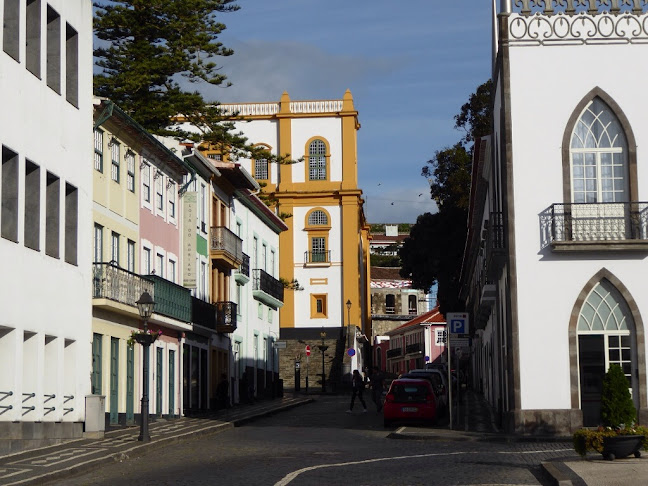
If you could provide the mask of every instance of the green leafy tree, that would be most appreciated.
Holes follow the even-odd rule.
[[[620,366],[616,364],[611,364],[603,380],[601,400],[601,418],[604,424],[618,429],[622,424],[629,428],[635,422],[636,416],[636,410],[629,391],[629,383]]]
[[[490,80],[477,88],[455,117],[455,128],[465,130],[466,134],[459,142],[436,152],[423,168],[421,174],[430,182],[430,193],[440,210],[435,214],[427,213],[419,216],[399,254],[402,262],[401,276],[412,279],[414,287],[428,291],[434,283],[438,281],[438,297],[441,313],[463,310],[464,304],[459,301],[459,283],[462,260],[467,236],[467,216],[469,208],[473,142],[476,138],[490,133],[492,116],[491,111],[491,94],[492,84]]]

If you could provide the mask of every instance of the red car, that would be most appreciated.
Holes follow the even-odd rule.
[[[436,411],[437,409],[435,395],[431,383],[427,379],[411,378],[401,378],[393,380],[386,396],[383,410],[385,427],[389,427],[396,422],[420,422],[426,424],[435,424],[437,416]]]

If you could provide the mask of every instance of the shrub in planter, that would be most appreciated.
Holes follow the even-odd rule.
[[[601,418],[604,425],[595,430],[587,429],[580,429],[574,433],[573,440],[575,451],[583,457],[589,451],[603,453],[604,449],[604,442],[606,437],[612,437],[634,435],[643,436],[643,448],[648,450],[648,428],[635,425],[636,413],[635,407],[629,392],[629,384],[620,366],[613,363],[604,377],[601,401]]]

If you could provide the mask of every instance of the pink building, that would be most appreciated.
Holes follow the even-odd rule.
[[[446,320],[437,307],[430,311],[418,316],[395,329],[386,333],[390,340],[379,343],[375,347],[375,363],[385,363],[381,368],[385,371],[397,374],[403,373],[413,369],[423,369],[427,363],[444,362]]]

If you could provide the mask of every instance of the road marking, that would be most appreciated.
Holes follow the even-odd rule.
[[[286,486],[296,478],[303,473],[319,469],[335,467],[341,467],[381,462],[419,458],[432,457],[452,456],[455,455],[482,454],[484,451],[470,451],[466,452],[438,453],[421,454],[405,456],[388,457],[371,459],[341,463],[316,465],[317,466],[311,466],[294,471],[285,476],[280,481],[276,482],[274,486]],[[525,451],[521,453],[545,453],[571,451],[573,449],[555,449],[557,450]],[[520,451],[499,451],[500,454],[520,454]]]

